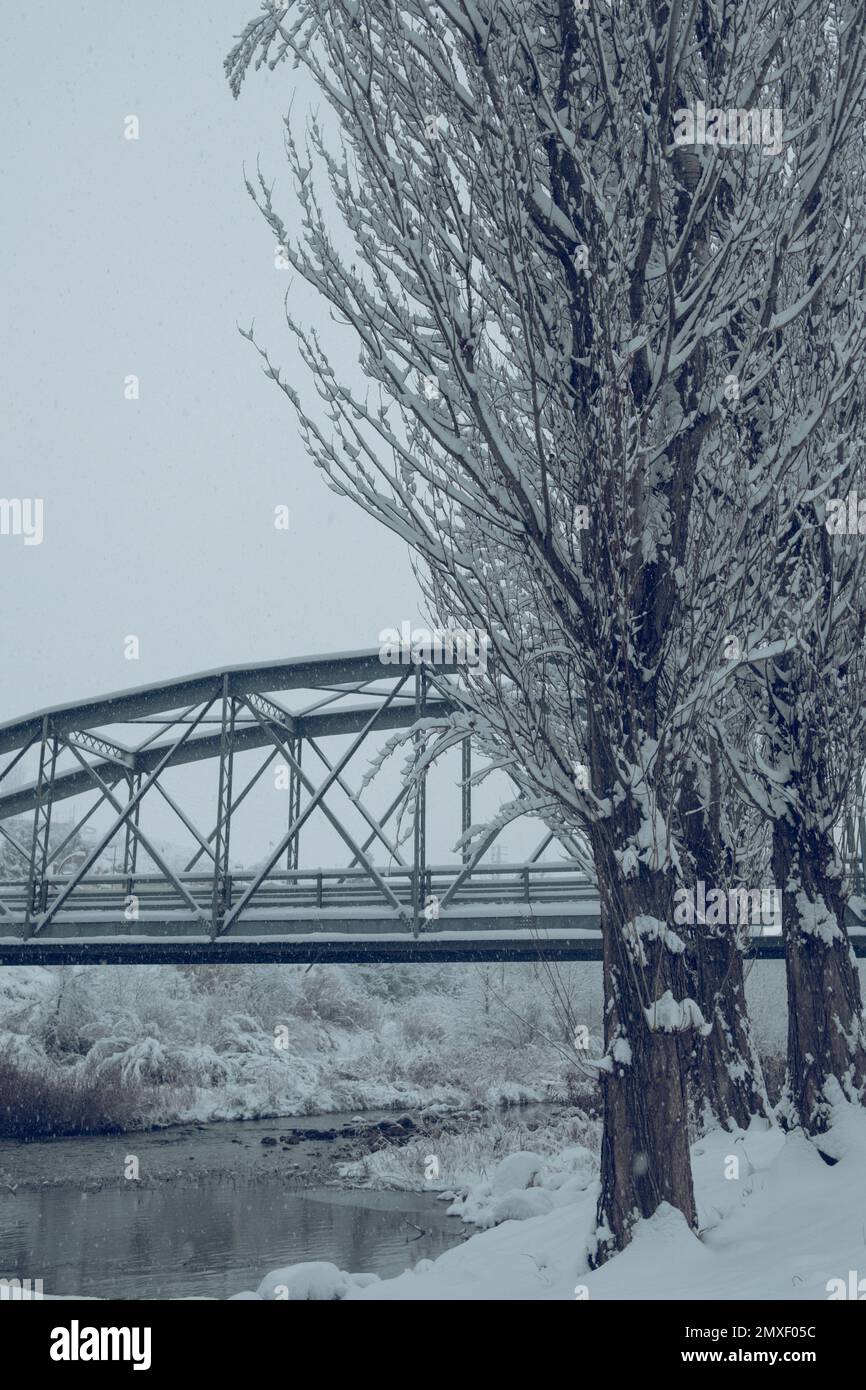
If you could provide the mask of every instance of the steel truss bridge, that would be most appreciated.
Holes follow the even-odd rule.
[[[494,862],[489,854],[497,833],[493,829],[451,863],[428,863],[428,786],[425,774],[402,784],[383,811],[374,811],[367,783],[359,789],[348,778],[349,765],[375,753],[376,736],[410,728],[419,720],[458,711],[453,665],[386,666],[376,650],[229,668],[47,710],[0,726],[0,964],[481,961],[600,960],[598,898],[584,845],[545,834],[530,857],[516,864]],[[232,864],[232,830],[249,795],[272,766],[286,774],[277,835],[253,870]],[[210,765],[211,801],[208,825],[203,831],[173,781],[179,768],[204,761]],[[143,808],[157,802],[182,824],[191,849],[181,866],[144,825]],[[342,866],[301,865],[302,830],[322,818],[345,850]],[[461,768],[454,800],[453,843],[472,825],[473,740],[467,735],[460,743]],[[780,938],[763,936],[753,942],[756,955],[781,956]],[[72,799],[72,821],[60,817],[57,806]],[[853,934],[857,954],[866,954],[866,935]]]

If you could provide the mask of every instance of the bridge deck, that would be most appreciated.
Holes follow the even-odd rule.
[[[597,905],[586,901],[563,907],[511,908],[505,905],[473,915],[472,909],[456,909],[415,935],[393,916],[383,915],[340,919],[329,913],[293,917],[251,917],[216,939],[194,919],[179,920],[180,915],[135,923],[119,931],[116,923],[97,916],[74,923],[54,922],[45,934],[23,939],[22,929],[0,919],[0,965],[117,964],[209,964],[274,963],[295,964],[511,962],[552,961],[601,961],[602,951]],[[782,959],[785,950],[778,929],[768,928],[753,936],[749,956],[766,959]],[[851,942],[856,955],[866,957],[866,931],[858,918],[851,917]]]
[[[403,934],[362,935],[349,933],[212,939],[196,935],[181,939],[144,936],[30,940],[0,938],[0,965],[143,964],[389,964],[567,961],[588,962],[603,959],[600,933],[505,930],[470,933],[448,932],[425,933],[417,938]],[[780,936],[756,938],[748,955],[766,959],[782,959],[785,953]],[[866,934],[851,937],[856,955],[866,956]]]
[[[410,874],[388,874],[388,883],[399,899],[394,907],[350,870],[283,873],[262,887],[255,903],[227,924],[212,925],[206,878],[185,874],[182,881],[193,897],[190,906],[178,906],[178,899],[153,875],[139,875],[134,881],[138,916],[132,921],[123,919],[129,883],[114,875],[98,879],[43,923],[38,918],[27,925],[22,884],[0,882],[0,965],[26,964],[211,963],[394,963],[512,961],[599,961],[602,957],[598,890],[572,869],[563,873],[561,866],[537,866],[489,870],[460,884],[458,897],[413,931]],[[753,926],[752,956],[778,960],[784,954],[778,926]],[[852,944],[857,955],[866,955],[866,930],[860,917],[849,911]],[[445,897],[460,872],[454,868],[430,870],[431,880]],[[62,878],[49,882],[49,903],[62,890]]]

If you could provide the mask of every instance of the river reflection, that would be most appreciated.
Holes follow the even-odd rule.
[[[129,1188],[87,1193],[61,1187],[8,1195],[0,1205],[0,1276],[41,1279],[46,1293],[129,1299],[167,1299],[206,1295],[217,1299],[256,1286],[269,1270],[301,1261],[327,1260],[348,1271],[394,1275],[423,1258],[433,1258],[463,1239],[461,1222],[445,1216],[445,1205],[428,1194],[318,1190],[286,1192],[279,1183],[257,1183],[251,1186]]]

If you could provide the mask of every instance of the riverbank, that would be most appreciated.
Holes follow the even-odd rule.
[[[504,1156],[533,1142],[552,1154],[590,1122],[556,1107],[532,1106],[523,1111],[326,1114],[286,1121],[274,1119],[177,1126],[116,1136],[88,1136],[27,1143],[0,1141],[0,1277],[39,1278],[51,1295],[124,1298],[230,1297],[267,1267],[324,1263],[392,1279],[420,1261],[429,1261],[468,1238],[471,1229],[449,1212],[450,1206]]]
[[[466,1182],[507,1153],[536,1142],[552,1153],[566,1139],[586,1138],[594,1122],[557,1106],[532,1105],[512,1110],[457,1112],[438,1111],[339,1113],[173,1126],[118,1135],[83,1136],[26,1142],[0,1140],[0,1200],[19,1191],[64,1187],[87,1193],[132,1185],[143,1188],[179,1183],[187,1187],[210,1183],[246,1185],[278,1179],[295,1188],[325,1186],[439,1192]],[[435,1160],[435,1176],[428,1174],[431,1151]]]
[[[195,1187],[203,1182],[249,1184],[278,1178],[291,1185],[312,1187],[335,1181],[337,1162],[355,1160],[375,1146],[396,1142],[394,1115],[380,1111],[360,1115],[336,1114],[309,1116],[299,1120],[271,1119],[178,1125],[117,1135],[98,1135],[30,1141],[0,1141],[0,1194],[42,1188],[68,1188],[88,1192],[134,1185],[147,1188],[169,1183]],[[422,1123],[420,1115],[409,1119],[412,1128]],[[411,1131],[400,1126],[401,1137]]]
[[[125,1133],[159,1125],[390,1110],[400,1114],[439,1106],[452,1111],[579,1099],[589,1083],[572,1046],[574,1027],[555,1013],[531,967],[319,967],[306,973],[291,967],[126,967],[0,969],[0,1137],[26,1139],[71,1134]],[[560,980],[572,1013],[591,1024],[595,1013],[587,976]]]
[[[505,1157],[533,1145],[552,1157],[598,1123],[551,1105],[512,1110],[454,1113],[423,1111],[399,1115],[385,1111],[177,1126],[128,1134],[0,1143],[0,1277],[41,1278],[47,1293],[104,1298],[227,1298],[261,1280],[261,1269],[322,1262],[388,1279],[465,1241],[473,1230],[448,1210]]]
[[[691,1146],[699,1231],[690,1230],[682,1214],[664,1203],[650,1219],[638,1222],[631,1244],[599,1269],[590,1270],[588,1255],[595,1223],[598,1182],[591,1154],[574,1148],[549,1161],[537,1153],[514,1153],[475,1185],[452,1209],[456,1215],[491,1226],[433,1261],[417,1261],[395,1278],[365,1280],[358,1265],[277,1267],[233,1296],[246,1299],[503,1302],[703,1301],[807,1302],[863,1298],[862,1176],[866,1165],[866,1115],[843,1101],[840,1094],[831,1134],[822,1136],[822,1148],[836,1159],[829,1165],[802,1132],[787,1133],[756,1120],[747,1132],[715,1131]]]
[[[574,1044],[576,1024],[589,1028],[591,1052],[601,1055],[600,968],[590,963],[578,966],[502,966],[272,967],[22,967],[0,970],[0,1139],[135,1132],[153,1126],[209,1124],[213,1122],[389,1111],[396,1116],[432,1109],[459,1111],[546,1103],[568,1105],[592,1113],[599,1103],[597,1083]],[[755,1034],[772,1095],[777,1092],[784,1063],[784,971],[773,961],[751,966],[747,984]]]

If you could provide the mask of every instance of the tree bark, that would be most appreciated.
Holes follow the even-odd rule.
[[[845,925],[846,897],[836,867],[835,847],[830,836],[794,826],[789,819],[776,821],[773,836],[773,865],[776,882],[782,889],[782,916],[788,1000],[788,1071],[781,1115],[787,1127],[801,1126],[813,1138],[830,1129],[834,1105],[842,1098],[862,1105],[866,1086],[866,1037],[859,974]]]
[[[687,1111],[686,1069],[681,1047],[682,1033],[652,1029],[644,1011],[669,990],[676,1001],[683,998],[684,971],[679,956],[663,940],[637,935],[633,926],[642,916],[666,922],[672,897],[666,875],[641,871],[636,878],[625,878],[608,844],[594,844],[600,895],[604,959],[606,1071],[601,1073],[604,1102],[604,1123],[595,1249],[589,1253],[593,1268],[627,1245],[637,1220],[652,1216],[665,1201],[681,1211],[690,1227],[697,1228],[690,1159]]]
[[[760,1061],[751,1032],[746,999],[742,954],[735,930],[728,928],[719,936],[708,929],[690,956],[692,992],[712,1030],[707,1036],[694,1035],[690,1073],[693,1112],[697,1130],[703,1134],[716,1127],[747,1129],[754,1118],[772,1119]]]
[[[747,1129],[755,1115],[769,1120],[771,1112],[760,1061],[751,1031],[746,998],[740,934],[732,924],[720,927],[696,924],[689,940],[688,962],[692,993],[712,1030],[706,1035],[690,1034],[689,1075],[692,1113],[697,1131],[704,1133],[715,1127]],[[734,876],[732,857],[725,852],[720,819],[721,784],[718,756],[711,754],[709,778],[703,797],[700,793],[698,774],[694,766],[685,777],[679,804],[684,839],[695,881],[702,880],[707,888],[726,888]]]

